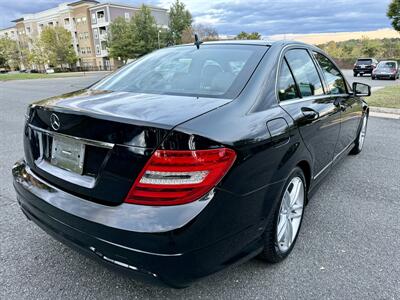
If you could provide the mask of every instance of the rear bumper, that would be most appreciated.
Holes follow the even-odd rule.
[[[112,267],[128,273],[137,278],[165,283],[174,286],[185,286],[197,279],[217,271],[228,265],[244,260],[257,254],[262,248],[260,226],[250,226],[240,231],[227,235],[222,238],[216,238],[217,234],[207,222],[209,217],[218,218],[215,209],[210,207],[199,217],[200,212],[211,202],[220,202],[209,200],[202,204],[197,203],[189,208],[183,205],[178,208],[179,216],[155,207],[145,207],[128,204],[125,210],[120,210],[122,205],[111,207],[84,200],[53,187],[33,174],[22,160],[13,167],[14,185],[21,208],[27,217],[55,238],[77,250]],[[212,229],[205,234],[207,225]],[[128,209],[135,206],[135,211]],[[142,225],[138,225],[141,218]]]
[[[397,74],[372,74],[373,77],[377,79],[392,79],[397,77]]]
[[[353,69],[353,72],[359,74],[372,74],[373,69],[372,68],[370,69]]]

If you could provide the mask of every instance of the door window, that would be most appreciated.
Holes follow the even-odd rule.
[[[294,49],[288,51],[285,56],[296,81],[300,92],[302,97],[312,96],[319,95],[323,95],[324,93],[321,81],[317,70],[307,50],[303,49]]]
[[[279,74],[278,85],[279,97],[280,101],[288,100],[292,99],[299,98],[297,90],[296,85],[291,72],[287,64],[286,60],[283,60],[281,65]]]
[[[324,74],[325,78],[326,81],[329,87],[329,94],[344,94],[348,91],[346,91],[346,86],[344,78],[342,76],[339,71],[331,61],[325,56],[319,53],[315,52],[314,51],[314,55]]]

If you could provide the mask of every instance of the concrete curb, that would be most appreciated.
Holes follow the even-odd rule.
[[[399,119],[400,121],[400,109],[390,108],[372,107],[370,107],[370,116],[375,117],[387,118],[394,119]]]

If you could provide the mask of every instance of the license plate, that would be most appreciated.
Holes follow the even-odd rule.
[[[83,166],[85,151],[85,145],[77,140],[71,138],[58,136],[54,136],[52,144],[51,163],[56,166],[79,174],[83,174]]]
[[[363,69],[367,66],[364,65],[359,66]]]

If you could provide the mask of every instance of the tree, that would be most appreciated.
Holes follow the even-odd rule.
[[[387,13],[388,18],[391,20],[391,23],[394,29],[400,32],[400,0],[392,0],[392,1],[389,5]]]
[[[139,57],[148,53],[152,51],[158,47],[158,30],[155,19],[151,14],[151,10],[146,6],[142,5],[140,10],[135,14],[131,22],[134,36],[133,51],[135,57]]]
[[[193,43],[194,41],[194,34],[198,34],[199,38],[203,41],[214,41],[219,40],[219,36],[217,30],[213,27],[201,24],[196,24],[184,30],[182,34],[182,40],[181,38],[182,43]]]
[[[40,38],[32,41],[32,47],[30,52],[28,56],[28,60],[31,65],[35,65],[35,69],[40,69],[44,70],[45,69],[45,65],[48,61],[47,54],[47,52]]]
[[[361,53],[367,57],[374,57],[381,53],[381,49],[382,51],[380,43],[376,40],[371,40],[365,37],[361,40]]]
[[[19,67],[20,57],[17,42],[7,37],[3,37],[5,38],[0,38],[0,67],[6,67],[15,69]]]
[[[55,27],[49,27],[44,28],[40,36],[40,40],[47,54],[47,59],[50,64],[55,66],[67,64],[70,65],[75,63],[78,59],[74,50],[72,43],[72,37],[70,32],[64,28],[59,26]]]
[[[177,0],[170,6],[169,19],[169,37],[168,39],[170,44],[182,44],[182,33],[187,29],[191,27],[192,21],[192,16],[190,12],[185,8],[185,4]]]
[[[243,31],[242,30],[235,38],[235,39],[240,40],[257,40],[261,39],[261,35],[257,32],[247,33]]]
[[[107,45],[108,43],[109,53],[110,57],[115,58],[119,58],[126,62],[130,58],[134,58],[134,41],[135,37],[133,31],[132,20],[129,22],[124,19],[126,18],[118,17],[111,23],[109,31]]]

